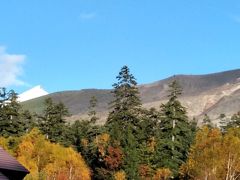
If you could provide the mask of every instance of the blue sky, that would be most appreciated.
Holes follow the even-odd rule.
[[[65,90],[75,90],[89,88],[111,88],[120,69],[124,64],[128,65],[140,84],[159,80],[175,74],[203,74],[240,68],[240,0],[203,0],[199,1],[187,0],[94,0],[8,0],[0,2],[0,64],[2,81],[0,85],[21,92],[34,86],[40,84],[49,92]]]

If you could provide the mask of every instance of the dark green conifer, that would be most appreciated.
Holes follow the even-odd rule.
[[[17,101],[17,94],[12,90],[8,91],[4,88],[1,88],[0,91],[0,135],[7,137],[10,136],[19,136],[26,132],[26,122],[21,117],[21,107],[19,103]]]
[[[223,114],[220,114],[218,118],[219,120],[219,126],[222,132],[225,133],[227,129],[227,126],[229,122],[229,118],[227,118],[225,114],[221,113]]]
[[[161,137],[158,141],[158,148],[157,152],[159,157],[159,167],[165,167],[169,168],[173,171],[175,175],[177,175],[178,169],[183,162],[187,159],[187,153],[193,138],[192,125],[189,123],[187,115],[186,108],[182,106],[178,98],[182,93],[182,89],[175,79],[169,86],[170,90],[169,91],[169,101],[166,103],[161,105],[161,120],[160,125],[161,133]]]
[[[45,108],[42,116],[39,117],[39,126],[40,128],[46,136],[48,138],[52,141],[54,142],[58,142],[64,144],[66,144],[65,139],[66,141],[66,132],[67,130],[65,118],[70,115],[69,114],[68,110],[63,103],[54,103],[51,98],[47,98],[45,101]]]
[[[111,102],[111,107],[112,111],[111,111],[107,120],[107,124],[111,124],[115,122],[119,123],[123,125],[130,124],[134,125],[136,123],[137,119],[136,117],[139,112],[139,110],[141,106],[141,101],[139,96],[139,92],[137,87],[137,83],[135,77],[131,74],[129,69],[127,66],[123,66],[119,74],[116,78],[118,82],[114,84],[113,85],[114,90],[113,91],[114,99],[112,103]]]
[[[96,123],[96,122],[99,118],[95,115],[97,114],[96,111],[97,104],[98,102],[95,96],[92,96],[89,102],[89,110],[88,114],[90,118],[90,120],[92,123]]]
[[[141,113],[141,101],[139,96],[139,92],[137,87],[137,83],[135,77],[131,74],[129,69],[127,66],[123,66],[117,77],[117,83],[113,84],[114,91],[113,89],[114,100],[111,104],[112,110],[109,115],[106,123],[106,127],[111,136],[113,143],[119,143],[123,149],[125,157],[123,166],[128,175],[130,179],[138,179],[138,165],[140,162],[140,154],[136,151],[138,151],[141,142],[137,142],[140,135],[140,122],[141,122],[139,114]]]

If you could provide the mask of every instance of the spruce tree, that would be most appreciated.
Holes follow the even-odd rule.
[[[120,71],[118,76],[116,78],[118,82],[114,84],[113,85],[114,90],[112,92],[114,96],[114,100],[111,103],[111,107],[112,111],[111,111],[107,120],[107,124],[111,124],[112,123],[117,122],[123,125],[124,124],[134,124],[136,119],[135,118],[141,105],[141,101],[139,96],[139,92],[137,88],[137,83],[135,77],[131,74],[129,69],[127,66],[123,66]]]
[[[23,120],[21,121],[24,121],[25,127],[26,132],[30,132],[34,127],[37,127],[37,123],[36,123],[34,115],[28,110],[23,110],[21,113],[21,117],[19,117]]]
[[[69,114],[68,110],[63,103],[54,103],[51,98],[47,98],[45,101],[45,108],[42,115],[39,116],[39,125],[40,129],[46,136],[48,138],[53,142],[58,142],[62,144],[66,145],[67,142],[65,142],[67,138],[66,135],[67,137],[66,131],[67,133],[67,128],[65,119]]]
[[[135,77],[131,74],[129,69],[127,66],[123,66],[120,71],[117,77],[117,83],[113,84],[113,91],[114,99],[110,106],[112,110],[109,115],[106,123],[106,127],[112,138],[114,147],[114,143],[118,143],[123,149],[125,157],[124,164],[124,169],[127,173],[130,179],[138,179],[138,170],[137,168],[140,161],[140,154],[137,152],[139,148],[139,143],[137,140],[139,135],[140,125],[140,120],[139,115],[141,111],[141,101],[139,96],[139,92],[137,87],[137,83]]]
[[[99,118],[96,116],[97,112],[96,114],[96,109],[98,101],[95,96],[92,96],[89,102],[89,108],[88,106],[89,111],[88,114],[90,118],[90,120],[92,123],[96,123],[96,122]]]
[[[187,159],[188,150],[192,141],[193,137],[192,127],[188,120],[186,108],[182,106],[178,98],[182,93],[182,89],[175,79],[169,86],[170,90],[169,91],[169,99],[167,103],[161,105],[161,120],[160,124],[161,134],[161,139],[158,139],[158,148],[157,152],[159,157],[159,166],[169,168],[172,170],[175,176],[177,175],[178,169],[183,162]]]
[[[17,95],[13,90],[7,91],[6,88],[1,88],[0,91],[0,135],[7,137],[10,136],[19,136],[26,132],[26,123],[22,117],[21,119],[21,107],[19,103],[17,101]]]
[[[226,115],[222,113],[223,114],[220,114],[218,118],[219,120],[219,126],[222,132],[225,133],[227,129],[227,126],[229,122],[229,120],[226,116]]]

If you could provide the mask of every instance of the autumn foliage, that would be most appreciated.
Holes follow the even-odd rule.
[[[123,154],[120,148],[109,146],[107,149],[107,154],[104,159],[105,164],[110,170],[114,170],[118,168],[120,168],[118,167],[122,164],[123,158]]]
[[[22,163],[31,173],[24,178],[30,180],[45,179],[68,180],[89,180],[91,179],[90,175],[90,171],[80,154],[76,152],[71,148],[66,148],[59,145],[51,143],[45,139],[45,137],[41,134],[39,130],[33,129],[30,133],[20,138],[19,143],[15,151],[16,156],[20,163]],[[1,139],[2,144],[4,143],[3,139]],[[5,142],[8,141],[6,138]],[[7,147],[5,144],[5,148]]]
[[[0,137],[0,145],[19,160],[31,173],[24,179],[29,180],[88,180],[92,179],[101,180],[124,180],[128,179],[151,180],[185,179],[204,180],[235,180],[240,179],[240,119],[239,113],[234,115],[229,123],[224,122],[220,128],[215,128],[207,114],[203,121],[206,126],[198,127],[196,122],[191,122],[187,115],[187,110],[178,99],[182,92],[182,88],[178,84],[176,80],[169,84],[169,100],[158,109],[153,108],[149,110],[142,107],[136,80],[130,72],[128,67],[124,66],[117,77],[117,82],[113,84],[113,100],[110,104],[110,111],[105,124],[101,126],[96,123],[97,118],[95,109],[97,101],[94,97],[90,100],[89,119],[78,120],[71,124],[64,121],[69,112],[63,103],[56,103],[50,99],[46,100],[44,113],[39,115],[27,113],[19,115],[12,119],[13,114],[9,114],[10,110],[18,110],[19,106],[15,100],[9,107],[0,105],[0,128],[2,128],[2,137]],[[14,119],[14,126],[8,125]],[[22,117],[24,121],[18,121],[18,117]],[[1,104],[4,105],[4,97]],[[7,121],[9,117],[11,121]]]
[[[147,165],[140,165],[138,169],[140,177],[142,178],[140,179],[144,179],[148,180],[152,179],[152,174],[153,170]]]
[[[114,174],[114,179],[117,180],[126,180],[126,173],[123,171],[119,171]]]
[[[240,178],[240,148],[239,150],[240,144],[240,128],[230,129],[225,133],[227,134],[222,134],[218,128],[209,129],[208,127],[204,127],[199,130],[196,136],[195,142],[192,146],[190,152],[189,157],[187,161],[181,168],[180,172],[183,177],[190,179],[206,179],[219,180],[223,179],[228,180],[234,180]]]
[[[157,169],[153,177],[153,180],[166,180],[171,178],[172,176],[172,172],[167,168],[160,168],[158,169]]]

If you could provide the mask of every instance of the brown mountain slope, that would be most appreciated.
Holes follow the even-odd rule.
[[[207,113],[211,116],[215,117],[219,115],[220,113],[231,114],[240,110],[240,100],[239,96],[240,84],[240,69],[234,70],[211,74],[203,75],[178,75],[159,81],[149,84],[140,85],[139,89],[144,107],[150,108],[151,107],[158,107],[167,99],[168,89],[168,84],[175,78],[183,88],[183,94],[180,99],[184,106],[186,106],[188,110],[189,116],[201,117],[202,114]],[[88,89],[89,90],[72,91],[58,92],[22,103],[24,107],[33,111],[41,112],[43,105],[42,106],[43,100],[47,97],[51,97],[55,101],[62,101],[69,109],[74,118],[84,117],[87,113],[90,97],[95,95],[98,100],[97,112],[103,117],[107,115],[109,104],[112,101],[113,97],[110,90],[106,90]]]

